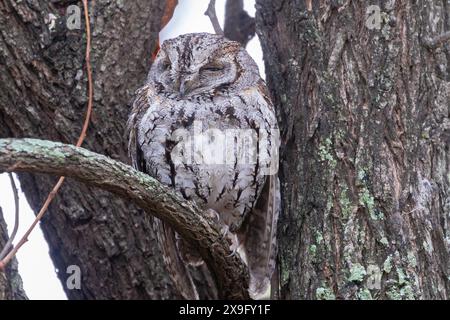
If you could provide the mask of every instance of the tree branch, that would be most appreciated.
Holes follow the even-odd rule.
[[[19,197],[17,188],[14,179],[13,175],[10,173],[8,173],[13,193],[15,206],[14,225],[11,235],[0,253],[0,260],[2,260],[8,253],[12,245],[18,230],[19,224]]]
[[[224,33],[222,29],[218,20],[215,7],[216,3],[216,1],[214,0],[210,0],[208,7],[205,13],[204,14],[209,17],[210,20],[213,26],[215,33],[219,35],[224,35]]]
[[[256,31],[255,23],[255,19],[249,16],[247,12],[244,9],[244,5],[243,0],[227,0],[225,10],[225,19],[224,34],[228,39],[240,42],[245,48],[247,44],[254,36]]]
[[[148,213],[168,223],[183,237],[196,246],[215,277],[219,290],[220,297],[228,299],[250,299],[247,291],[249,278],[247,268],[238,255],[230,255],[230,243],[222,236],[219,225],[193,203],[182,198],[171,189],[162,185],[158,181],[143,173],[137,171],[131,167],[102,155],[71,145],[35,139],[0,139],[0,172],[13,168],[17,171],[22,171],[60,175],[73,178],[90,185],[99,187],[131,200],[138,205]]]

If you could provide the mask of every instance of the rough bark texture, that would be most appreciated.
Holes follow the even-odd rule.
[[[238,255],[234,255],[230,250],[231,244],[223,235],[222,231],[224,227],[218,224],[215,217],[211,217],[198,208],[193,202],[187,201],[170,188],[164,186],[148,175],[135,170],[129,166],[102,155],[70,145],[35,139],[0,139],[0,171],[12,169],[19,172],[23,171],[61,175],[79,180],[90,186],[96,186],[131,200],[147,212],[169,224],[179,234],[196,248],[212,272],[219,288],[219,298],[230,299],[249,299],[248,291],[248,272],[247,268]]]
[[[5,271],[0,273],[0,300],[26,300],[27,298],[22,286],[22,281],[20,276],[18,273],[18,267],[17,260],[13,259],[7,267]],[[3,248],[6,243],[8,239],[7,227],[3,217],[3,213],[0,207],[0,247]]]
[[[284,211],[279,225],[281,298],[292,299],[409,299],[448,299],[450,295],[450,266],[449,262],[450,236],[450,157],[449,153],[450,57],[449,43],[430,51],[421,41],[426,37],[434,37],[450,30],[449,1],[373,1],[369,3],[380,7],[381,28],[370,29],[366,14],[369,4],[365,1],[313,1],[313,12],[305,10],[306,1],[257,0],[257,28],[264,50],[268,84],[272,92],[282,129],[283,143],[281,170]]]
[[[0,137],[35,137],[68,143],[74,143],[79,135],[86,107],[86,78],[84,60],[86,40],[82,5],[82,1],[23,1],[1,0],[0,8]],[[69,265],[79,265],[82,273],[82,290],[65,290],[70,299],[125,299],[172,298],[176,296],[164,267],[148,217],[131,204],[103,191],[67,180],[43,222],[43,231],[51,249],[51,255],[58,271],[58,275],[64,285],[68,276],[66,270]],[[92,52],[91,57],[95,83],[94,112],[85,147],[124,162],[128,162],[124,132],[124,128],[129,111],[127,104],[134,91],[144,81],[158,37],[162,18],[166,10],[166,1],[152,0],[118,1],[96,0],[90,2],[92,37]],[[56,179],[51,177],[22,174],[18,176],[29,201],[35,211],[39,209]],[[66,24],[74,26],[74,11],[65,12],[69,5],[77,5],[81,14],[81,29],[70,30]],[[56,18],[53,28],[45,22],[51,12]]]

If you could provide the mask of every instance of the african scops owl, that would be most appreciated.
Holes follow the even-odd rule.
[[[184,35],[164,42],[151,68],[145,85],[137,91],[128,124],[129,136],[129,149],[134,167],[150,175],[166,185],[175,188],[186,200],[192,200],[209,212],[215,212],[226,229],[224,233],[233,239],[234,250],[248,266],[250,274],[249,296],[256,298],[267,292],[275,266],[276,244],[276,225],[280,209],[279,182],[277,175],[278,162],[279,133],[273,105],[264,82],[261,78],[256,64],[240,44],[218,35],[202,33]],[[164,222],[155,219],[156,230],[168,269],[175,284],[185,298],[199,298],[186,268],[186,263],[199,264],[203,261],[192,247],[186,243]]]

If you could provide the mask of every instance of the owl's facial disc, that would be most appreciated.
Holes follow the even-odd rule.
[[[205,95],[210,96],[215,93],[219,93],[227,88],[236,79],[237,69],[236,63],[233,63],[233,58],[224,54],[220,54],[215,56],[207,55],[203,52],[192,53],[188,55],[181,51],[168,48],[164,48],[167,50],[161,50],[155,62],[152,74],[154,81],[162,85],[162,90],[175,98],[189,98],[194,96]]]

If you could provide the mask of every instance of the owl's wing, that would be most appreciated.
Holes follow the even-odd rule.
[[[162,252],[164,261],[170,276],[175,286],[184,299],[191,300],[199,300],[199,296],[189,271],[180,256],[176,243],[175,231],[167,224],[159,219],[155,218],[154,221],[154,226]]]
[[[257,85],[250,95],[254,97],[249,103],[256,103],[264,116],[264,122],[270,125],[264,129],[271,130],[271,134],[267,136],[268,142],[265,147],[269,151],[265,155],[269,157],[270,161],[264,164],[271,168],[266,173],[267,175],[260,194],[252,210],[247,215],[242,228],[237,232],[245,254],[244,259],[246,260],[250,274],[250,282],[249,293],[251,297],[255,299],[268,297],[271,278],[275,269],[277,250],[277,240],[276,233],[278,218],[281,210],[280,187],[279,179],[277,174],[278,164],[279,133],[273,104],[272,104],[268,90],[263,80],[260,80]]]
[[[259,298],[267,296],[271,278],[275,268],[277,250],[276,233],[278,217],[281,209],[280,188],[280,183],[277,175],[268,176],[254,209],[248,214],[246,222],[241,232],[240,237],[242,243],[245,251],[245,256],[251,277],[249,292],[252,298]]]
[[[198,301],[199,297],[191,276],[180,256],[178,250],[176,243],[175,232],[171,227],[161,220],[154,218],[154,227],[167,270],[175,286],[184,299],[194,299]],[[145,86],[136,92],[130,116],[127,125],[127,129],[129,140],[128,148],[133,167],[140,171],[148,174],[147,169],[146,161],[137,137],[139,128],[139,123],[149,106],[148,91],[152,88]]]
[[[129,118],[127,122],[126,130],[128,137],[128,149],[129,155],[132,161],[132,166],[136,169],[144,173],[146,169],[145,160],[142,151],[139,146],[137,138],[139,122],[145,113],[149,106],[148,97],[148,90],[151,89],[147,86],[144,86],[136,91],[132,105],[132,109]]]

